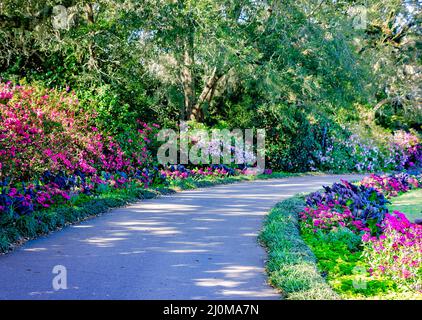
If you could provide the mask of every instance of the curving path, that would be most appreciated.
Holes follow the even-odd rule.
[[[279,201],[300,192],[314,191],[341,178],[357,180],[360,176],[310,176],[239,183],[183,192],[174,195],[143,201],[67,228],[47,236],[29,242],[13,252],[0,257],[0,299],[280,299],[279,294],[267,284],[264,267],[266,257],[264,249],[257,244],[257,237],[266,213]],[[52,281],[55,276],[52,271],[56,265],[63,265],[67,271],[67,290],[54,291]]]

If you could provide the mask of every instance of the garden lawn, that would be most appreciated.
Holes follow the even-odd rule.
[[[410,191],[390,200],[392,203],[388,206],[389,212],[395,211],[399,211],[405,213],[409,220],[413,221],[418,218],[422,218],[422,189],[416,189]]]

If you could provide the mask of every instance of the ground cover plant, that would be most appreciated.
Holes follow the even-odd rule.
[[[413,189],[421,188],[421,177],[402,174],[378,176],[374,174],[365,178],[357,185],[344,181],[331,187],[325,187],[325,192],[312,193],[306,200],[307,205],[300,214],[300,228],[303,239],[316,255],[318,268],[332,288],[343,298],[421,298],[422,226],[409,221],[404,213],[397,211],[389,211],[386,200]]]
[[[267,248],[268,254],[268,261],[266,267],[269,277],[270,284],[279,289],[284,299],[298,300],[317,299],[339,299],[339,296],[330,287],[320,273],[316,264],[316,258],[314,254],[303,240],[300,233],[299,226],[299,214],[304,208],[306,204],[303,196],[296,196],[283,201],[276,205],[269,213],[259,238],[263,245]]]

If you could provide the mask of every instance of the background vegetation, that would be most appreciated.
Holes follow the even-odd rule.
[[[383,156],[388,145],[384,141],[392,131],[400,129],[421,131],[421,51],[421,1],[397,0],[340,1],[164,0],[101,0],[94,2],[83,0],[52,1],[3,0],[0,7],[0,75],[3,81],[28,82],[37,86],[75,91],[84,109],[98,113],[94,125],[122,140],[136,124],[136,118],[146,122],[154,121],[167,127],[175,127],[180,119],[201,122],[207,126],[234,128],[254,127],[267,129],[267,161],[273,169],[290,171],[323,170],[355,170],[367,164],[356,165],[361,159],[357,157],[339,167],[326,160],[328,155],[334,164],[349,160],[352,152],[335,144],[335,137],[345,141],[354,132],[380,144]],[[329,155],[333,144],[338,153]]]

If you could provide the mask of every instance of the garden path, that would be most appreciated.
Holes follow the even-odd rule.
[[[142,201],[66,228],[62,230],[29,242],[12,252],[0,257],[0,299],[279,299],[280,295],[266,283],[265,264],[266,252],[257,242],[257,236],[261,228],[264,217],[277,202],[300,192],[311,192],[341,179],[360,179],[358,175],[325,175],[263,180],[224,185],[182,192],[173,195]],[[65,266],[67,273],[67,289],[54,291],[52,283],[54,277],[53,268],[58,265]]]

